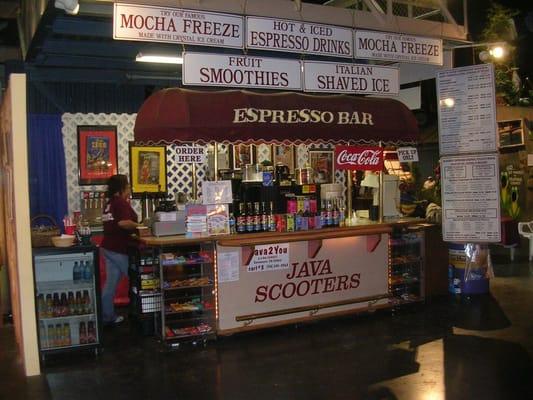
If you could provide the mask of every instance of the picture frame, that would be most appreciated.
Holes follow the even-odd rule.
[[[327,183],[335,183],[334,156],[334,150],[321,150],[311,149],[308,151],[309,157],[309,165],[313,170],[313,174],[314,182],[322,184]]]
[[[129,148],[131,190],[133,198],[141,198],[147,194],[150,196],[162,196],[167,194],[167,163],[166,146],[139,146],[130,141]]]
[[[256,150],[255,145],[251,144],[239,144],[231,146],[231,156],[230,158],[232,162],[231,164],[233,170],[241,170],[244,165],[250,164],[254,164],[256,159]]]
[[[279,145],[273,144],[271,150],[271,154],[272,162],[275,168],[277,163],[281,163],[289,167],[290,174],[294,174],[294,170],[296,166],[296,146],[292,145]]]
[[[117,130],[116,126],[97,126],[81,125],[77,127],[78,151],[78,182],[80,186],[87,185],[102,185],[107,183],[108,178],[118,173],[118,159]]]
[[[524,127],[524,123],[523,119],[517,119],[513,120],[505,120],[497,122],[498,130],[498,139],[500,148],[505,148],[521,146],[525,146]]]

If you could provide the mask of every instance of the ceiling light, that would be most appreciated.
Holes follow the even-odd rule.
[[[489,53],[493,58],[498,59],[502,59],[504,56],[505,58],[505,52],[506,54],[504,47],[500,46],[495,46],[489,50]]]
[[[172,64],[183,64],[183,57],[164,55],[147,55],[140,53],[136,56],[136,61],[139,62],[161,63]]]

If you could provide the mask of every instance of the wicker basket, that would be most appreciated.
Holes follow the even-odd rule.
[[[43,214],[39,214],[31,219],[31,233],[32,247],[46,247],[53,246],[52,237],[60,235],[60,230],[54,218],[48,215]],[[46,226],[40,225],[36,227],[35,222],[39,219],[45,219],[49,221],[52,225]]]

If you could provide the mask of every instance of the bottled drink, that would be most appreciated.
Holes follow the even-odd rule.
[[[248,203],[247,209],[246,220],[246,232],[250,233],[254,231],[254,217],[253,212],[252,203]]]
[[[96,332],[95,325],[93,321],[89,321],[88,323],[87,332],[87,343],[95,343],[96,341]]]
[[[268,216],[266,208],[266,202],[262,202],[261,205],[261,231],[269,231],[269,223]]]
[[[37,302],[38,316],[39,319],[46,318],[47,318],[47,314],[46,305],[45,299],[43,294],[39,294],[37,298]]]
[[[41,349],[47,348],[48,346],[48,342],[45,324],[43,323],[45,322],[41,321],[39,323],[39,340]]]
[[[255,202],[254,205],[254,217],[253,215],[254,232],[260,232],[261,230],[261,217],[260,204],[259,202]]]
[[[235,234],[236,232],[236,221],[233,213],[230,213],[229,220],[229,228],[230,234]]]
[[[93,271],[92,262],[88,260],[85,263],[83,270],[83,280],[87,282],[91,282],[93,278]]]
[[[49,324],[48,326],[47,333],[48,338],[47,347],[55,347],[56,345],[56,340],[55,329],[53,324]]]
[[[63,333],[62,329],[61,324],[56,324],[55,327],[55,346],[57,347],[61,347],[64,345],[63,338]]]
[[[59,316],[67,316],[69,311],[67,298],[67,294],[64,292],[62,292],[60,297]]]
[[[85,322],[80,322],[79,325],[79,344],[87,344],[87,331]]]
[[[339,226],[343,227],[343,225],[344,227],[346,222],[346,218],[344,202],[341,202],[339,208]]]
[[[334,227],[338,227],[340,223],[340,216],[339,209],[337,205],[337,201],[335,199],[332,204],[332,224]]]
[[[274,209],[273,202],[270,202],[270,207],[268,217],[268,221],[269,231],[273,232],[276,231],[276,224],[274,216]]]
[[[81,268],[78,263],[77,261],[74,262],[73,273],[73,279],[74,283],[79,283],[79,282],[81,278]]]
[[[326,204],[326,227],[330,227],[333,226],[333,209],[332,204],[330,200],[328,200]]]
[[[92,309],[91,298],[89,294],[88,290],[84,290],[82,299],[83,301],[83,312],[84,314],[88,314],[92,313]]]
[[[60,307],[60,301],[58,292],[53,294],[53,299],[52,316],[55,317],[59,317],[61,312]]]
[[[295,230],[298,231],[304,230],[302,225],[304,223],[302,222],[303,218],[303,212],[301,209],[295,214],[294,219]]]
[[[76,313],[78,315],[83,314],[83,305],[82,301],[81,292],[80,291],[76,291],[75,299]]]
[[[326,203],[323,199],[321,205],[321,213],[320,226],[323,227],[327,227],[327,214]]]
[[[241,202],[240,204],[239,202],[239,214],[237,218],[236,225],[236,229],[238,233],[245,233],[246,231],[247,218],[246,215],[245,204]]]
[[[70,324],[68,323],[64,323],[63,328],[63,345],[68,346],[69,346],[72,344],[71,335]]]
[[[53,317],[53,301],[52,296],[50,293],[46,295],[46,314],[45,318],[49,318]]]
[[[69,291],[67,300],[68,302],[69,315],[74,315],[77,313],[75,300],[73,292]]]

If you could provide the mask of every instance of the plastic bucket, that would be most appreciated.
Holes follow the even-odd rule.
[[[465,283],[465,270],[467,263],[467,258],[465,252],[465,245],[461,244],[451,243],[449,246],[449,257],[448,280],[448,284],[449,292],[453,294],[483,294],[489,292],[489,280],[486,276],[486,268],[484,267],[470,269],[469,279]]]

